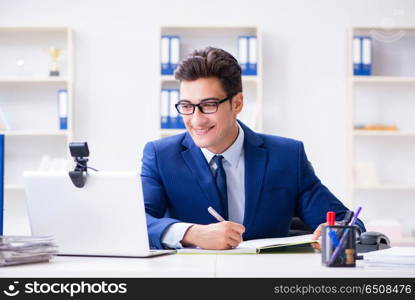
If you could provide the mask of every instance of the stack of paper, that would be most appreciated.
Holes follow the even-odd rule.
[[[48,261],[59,252],[52,236],[47,236],[43,237],[39,236],[0,236],[0,266],[12,265],[44,261]]]
[[[310,234],[308,235],[304,235],[289,237],[277,238],[257,239],[245,241],[239,244],[240,245],[236,248],[228,250],[208,250],[197,248],[188,248],[178,249],[178,254],[256,254],[268,249],[273,249],[285,247],[309,244],[316,241],[312,239],[312,235]]]
[[[401,268],[410,269],[415,269],[415,247],[393,247],[391,248],[365,253],[364,256],[365,267],[372,268],[390,268],[392,269],[396,268],[403,269]]]

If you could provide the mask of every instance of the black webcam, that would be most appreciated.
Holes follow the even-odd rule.
[[[69,146],[71,155],[76,163],[75,169],[73,171],[69,171],[69,175],[73,183],[76,187],[81,188],[85,185],[87,178],[87,170],[88,168],[92,169],[96,171],[96,170],[87,166],[88,159],[89,155],[89,150],[87,142],[73,142],[69,144]]]
[[[87,142],[73,142],[69,144],[69,145],[71,156],[77,158],[75,157],[80,157],[80,158],[89,156],[89,150]]]

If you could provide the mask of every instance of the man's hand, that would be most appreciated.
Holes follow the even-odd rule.
[[[327,223],[323,223],[319,225],[313,233],[312,236],[312,240],[317,240],[321,237],[322,231],[324,225],[327,225]]]
[[[321,248],[320,241],[320,240],[324,224],[325,225],[329,225],[326,223],[321,223],[313,233],[312,236],[312,240],[318,240],[319,242],[315,242],[310,245],[315,249],[321,250],[319,249]],[[335,222],[335,225],[339,225],[341,223],[339,222]]]
[[[245,231],[245,227],[240,224],[228,221],[224,221],[222,222],[214,223],[206,225],[194,225],[189,228],[185,234],[181,242],[183,246],[195,246],[199,247],[203,249],[218,250],[222,250],[229,249],[237,247],[242,240],[242,235]]]
[[[325,225],[327,225],[327,223],[323,223],[319,225],[313,233],[312,236],[312,240],[319,240],[321,236],[323,227]],[[321,248],[320,242],[315,242],[310,244],[314,249],[316,249],[320,250]]]

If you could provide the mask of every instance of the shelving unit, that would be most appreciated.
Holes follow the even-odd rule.
[[[242,112],[238,118],[254,130],[261,132],[263,124],[262,117],[263,104],[262,61],[262,40],[260,27],[254,26],[173,26],[162,26],[160,30],[160,36],[165,35],[178,35],[180,38],[180,59],[184,58],[195,49],[201,49],[210,46],[221,48],[229,52],[236,58],[238,58],[238,36],[247,35],[255,35],[257,38],[257,76],[242,76],[243,89],[245,104]],[[179,82],[175,80],[173,75],[160,75],[160,90],[164,88],[179,88]],[[186,129],[160,129],[160,136],[163,137],[184,132]],[[159,111],[161,114],[161,106],[159,101]]]
[[[415,77],[395,76],[353,76],[352,80],[356,83],[415,83]]]
[[[41,159],[44,155],[48,155],[52,158],[68,159],[67,144],[72,140],[73,132],[73,37],[72,29],[65,27],[1,27],[0,32],[0,107],[11,128],[0,130],[0,134],[5,135],[5,149],[4,208],[4,234],[30,234],[26,212],[23,178],[23,171],[38,169]],[[68,129],[59,130],[58,103],[58,89],[66,89],[68,93]],[[50,77],[51,59],[49,52],[49,47],[57,47],[62,50],[58,60],[60,75],[55,77]],[[23,65],[17,65],[17,60],[24,61]]]
[[[354,136],[360,136],[387,137],[415,137],[415,131],[409,132],[410,131],[405,132],[397,131],[390,131],[386,130],[382,131],[372,130],[354,130],[353,133]]]
[[[415,104],[413,97],[415,93],[415,61],[410,59],[415,51],[415,28],[395,28],[355,27],[348,32],[348,50],[347,99],[347,122],[348,150],[349,206],[354,208],[358,206],[363,206],[362,218],[369,223],[373,220],[393,219],[402,223],[403,237],[392,241],[392,245],[415,245],[415,224],[413,216],[415,205],[415,155],[415,122],[413,115]],[[355,35],[372,36],[372,76],[353,76],[353,46],[352,42]],[[357,164],[362,162],[373,166],[379,182],[366,183],[358,182]],[[355,130],[354,126],[362,123],[381,124],[392,124],[397,126],[399,130]],[[394,31],[400,32],[400,38],[393,40],[386,38],[382,40],[382,32],[387,32],[389,37]]]
[[[38,78],[34,78],[26,77],[28,78],[10,77],[9,78],[3,77],[5,78],[0,78],[0,84],[3,83],[46,83],[51,82],[58,83],[62,83],[66,84],[67,83],[67,79],[63,78],[44,78],[40,77]]]

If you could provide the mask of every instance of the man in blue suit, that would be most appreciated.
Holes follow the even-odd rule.
[[[318,238],[321,232],[321,226],[325,221],[327,211],[335,211],[340,221],[348,209],[320,182],[306,156],[302,142],[291,139],[256,133],[236,119],[243,107],[241,69],[236,59],[224,50],[210,47],[194,52],[180,63],[175,73],[176,79],[180,81],[181,100],[175,106],[183,118],[187,131],[181,134],[150,142],[145,146],[141,174],[150,244],[151,248],[179,248],[185,246],[196,246],[206,249],[228,249],[237,247],[241,240],[287,236],[293,215],[300,217],[309,228],[314,231],[314,237]],[[219,223],[206,209],[212,207],[227,220]],[[357,224],[364,232],[364,224],[359,219]]]

